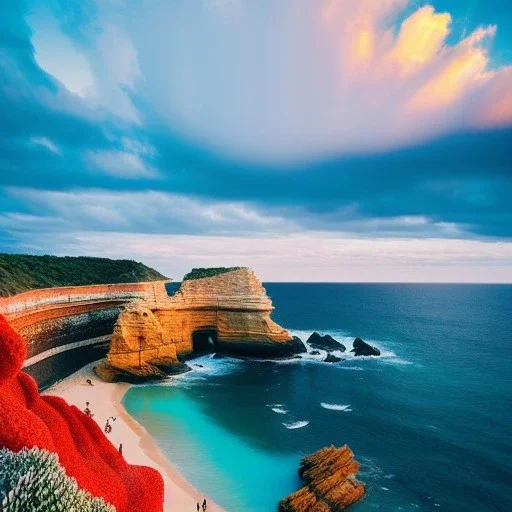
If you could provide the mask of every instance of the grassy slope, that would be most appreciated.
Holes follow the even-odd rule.
[[[15,255],[0,253],[0,296],[8,296],[32,289],[59,286],[73,286],[95,284],[128,283],[168,279],[155,270],[132,260],[115,260],[104,258],[80,257],[37,256],[29,255]]]

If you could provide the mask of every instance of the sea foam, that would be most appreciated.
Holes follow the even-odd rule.
[[[346,405],[330,404],[321,402],[323,403],[319,404],[324,408],[326,409],[339,411],[350,412],[353,410],[350,408],[350,404]]]
[[[296,429],[304,427],[308,425],[309,423],[309,421],[296,421],[298,422],[288,423],[283,423],[284,426],[288,429]]]

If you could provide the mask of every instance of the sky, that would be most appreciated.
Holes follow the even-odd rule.
[[[140,260],[177,280],[194,266],[251,266],[264,281],[449,282],[512,282],[512,3],[500,0],[211,0],[20,0],[0,3],[0,252],[100,256]]]

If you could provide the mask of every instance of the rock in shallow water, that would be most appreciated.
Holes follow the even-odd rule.
[[[330,353],[329,353],[324,360],[324,362],[331,363],[336,363],[342,361],[342,358],[336,356]]]
[[[353,343],[353,349],[350,351],[353,352],[355,356],[380,356],[380,350],[368,344],[361,339],[360,338],[356,338]]]
[[[338,350],[343,352],[347,349],[344,345],[337,341],[329,335],[325,335],[323,336],[316,332],[313,332],[309,338],[308,337],[307,343],[314,348],[318,349],[327,350]]]
[[[359,463],[354,460],[352,451],[346,445],[340,448],[330,447],[324,448],[313,454],[302,459],[299,470],[299,475],[306,486],[282,500],[279,504],[278,512],[335,512],[343,510],[363,497],[365,493],[365,486],[354,478],[359,468]]]

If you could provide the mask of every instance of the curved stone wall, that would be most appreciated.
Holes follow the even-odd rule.
[[[106,356],[116,320],[124,305],[135,299],[141,299],[152,305],[167,296],[163,282],[158,282],[54,288],[34,290],[6,298],[0,299],[0,312],[23,337],[27,344],[27,359],[24,366],[25,372],[31,374],[42,389],[66,376],[88,363]]]

